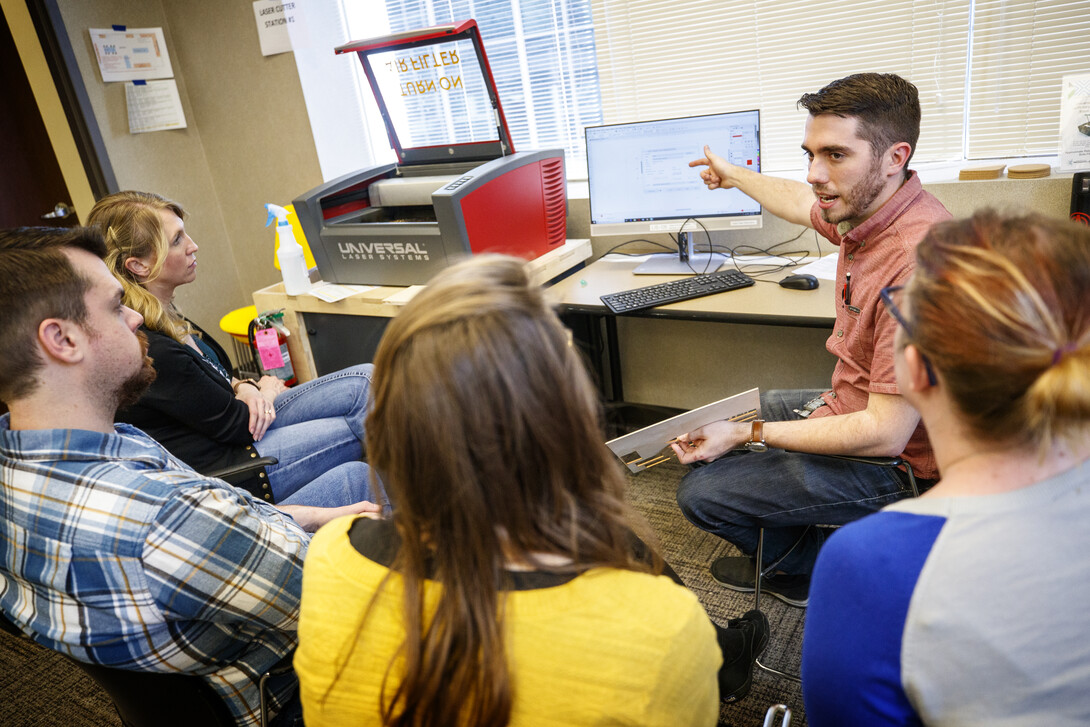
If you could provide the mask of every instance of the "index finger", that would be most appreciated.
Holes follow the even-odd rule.
[[[271,417],[265,417],[264,419],[260,420],[256,427],[256,431],[253,432],[253,437],[255,441],[260,441],[266,432],[271,422]]]

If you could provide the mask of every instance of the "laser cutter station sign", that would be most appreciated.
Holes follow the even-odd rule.
[[[296,22],[295,3],[276,0],[256,0],[253,5],[262,55],[267,56],[292,51],[292,45],[288,25]]]

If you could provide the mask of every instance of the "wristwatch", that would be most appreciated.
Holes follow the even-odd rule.
[[[233,392],[237,395],[240,387],[244,384],[248,384],[252,386],[260,391],[260,387],[258,381],[252,378],[247,378],[239,380],[232,384],[232,388]]]
[[[765,421],[761,419],[757,419],[752,422],[751,437],[750,441],[744,443],[744,449],[753,452],[765,452],[768,448],[764,438],[763,427]]]

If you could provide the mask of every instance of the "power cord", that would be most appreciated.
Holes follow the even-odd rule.
[[[779,282],[766,279],[804,263],[809,255],[809,249],[781,251],[781,248],[798,240],[811,228],[804,227],[798,234],[791,238],[774,244],[766,248],[761,248],[751,245],[740,245],[730,248],[722,248],[730,257],[735,269],[760,282]],[[751,263],[739,264],[738,255],[748,255],[776,258],[785,261],[779,264],[769,263]],[[817,255],[820,256],[820,244],[817,238],[817,232],[813,231],[815,235],[815,247]]]
[[[816,255],[820,257],[820,243],[817,238],[817,232],[808,227],[804,227],[792,238],[775,243],[766,248],[762,248],[747,244],[729,247],[712,243],[710,233],[698,218],[686,218],[679,229],[680,234],[689,222],[694,222],[701,228],[707,240],[707,250],[700,251],[694,243],[694,252],[722,253],[729,258],[736,270],[745,274],[759,282],[778,282],[767,278],[802,264],[809,255],[809,249],[780,251],[781,247],[788,245],[800,239],[808,230],[814,232]],[[647,253],[626,253],[617,251],[626,246],[638,243],[649,244],[670,252],[676,252],[680,246],[677,235],[667,233],[676,246],[672,249],[663,243],[645,238],[636,238],[617,244],[605,252],[602,257],[614,253],[636,257]],[[778,258],[785,261],[779,264],[763,263],[749,263],[739,264],[737,255],[746,255]],[[711,261],[710,257],[701,272],[688,263],[689,270],[698,275],[708,273]]]

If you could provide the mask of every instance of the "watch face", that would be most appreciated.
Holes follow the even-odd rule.
[[[768,449],[767,445],[763,442],[753,442],[751,441],[744,444],[744,448],[749,451],[756,452],[764,452]]]

